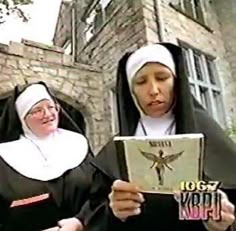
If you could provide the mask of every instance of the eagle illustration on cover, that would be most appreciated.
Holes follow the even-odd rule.
[[[151,161],[152,161],[152,166],[151,164],[150,168],[155,168],[157,175],[159,183],[159,185],[164,185],[164,173],[166,168],[167,168],[172,171],[173,171],[173,168],[168,164],[172,162],[173,162],[179,158],[184,152],[184,151],[179,152],[177,153],[164,156],[164,154],[163,150],[160,149],[158,153],[158,156],[152,153],[146,152],[139,149],[140,153],[147,159]]]

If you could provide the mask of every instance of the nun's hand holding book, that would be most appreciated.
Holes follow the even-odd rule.
[[[211,218],[207,221],[203,221],[203,223],[205,227],[208,231],[225,231],[234,223],[235,219],[235,208],[233,204],[229,201],[227,195],[222,191],[218,189],[217,192],[219,192],[221,195],[221,208],[220,212],[221,218],[220,220],[214,220]],[[180,192],[176,191],[174,193],[174,197],[178,202],[180,199]]]
[[[111,192],[109,195],[109,205],[114,215],[118,218],[123,221],[129,217],[131,216],[138,215],[141,213],[141,208],[140,210],[141,205],[144,201],[144,197],[143,196],[139,191],[138,187],[135,185],[131,183],[125,181],[119,180],[115,180],[117,181],[114,181],[112,186],[111,188]]]
[[[223,191],[219,190],[218,190],[221,195],[222,195],[221,200],[221,220],[219,221],[217,221],[210,219],[206,222],[204,222],[204,224],[207,230],[210,231],[225,231],[234,223],[235,219],[235,206],[229,201],[227,196]]]
[[[69,219],[64,219],[59,221],[58,224],[58,226],[43,230],[41,231],[81,231],[83,230],[83,226],[81,222],[76,218],[67,218]]]
[[[59,227],[58,231],[81,231],[83,230],[83,226],[81,222],[76,218],[67,218],[69,219],[64,219],[59,221],[58,224],[60,228]]]

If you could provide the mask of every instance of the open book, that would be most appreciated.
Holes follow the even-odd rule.
[[[186,134],[182,135],[173,135],[158,137],[152,137],[118,136],[113,138],[116,146],[120,170],[121,171],[122,179],[137,184],[143,192],[172,194],[174,190],[178,189],[182,181],[195,181],[202,180],[202,162],[204,150],[204,138],[203,134]]]

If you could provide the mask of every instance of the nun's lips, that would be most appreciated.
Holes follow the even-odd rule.
[[[41,124],[45,124],[43,125],[50,123],[54,121],[56,119],[52,119],[45,121]]]
[[[150,106],[155,106],[160,105],[164,103],[163,101],[156,100],[151,102],[147,105]]]

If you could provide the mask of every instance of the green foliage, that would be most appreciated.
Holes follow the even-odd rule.
[[[236,120],[232,120],[231,125],[227,130],[226,128],[226,132],[228,136],[236,136]]]
[[[4,23],[7,19],[8,16],[11,15],[15,14],[16,15],[21,19],[22,19],[23,22],[27,22],[29,19],[25,14],[23,10],[19,6],[31,4],[33,3],[33,0],[0,0],[0,24]]]
[[[236,136],[236,125],[234,125],[230,130],[230,135],[235,136]]]

